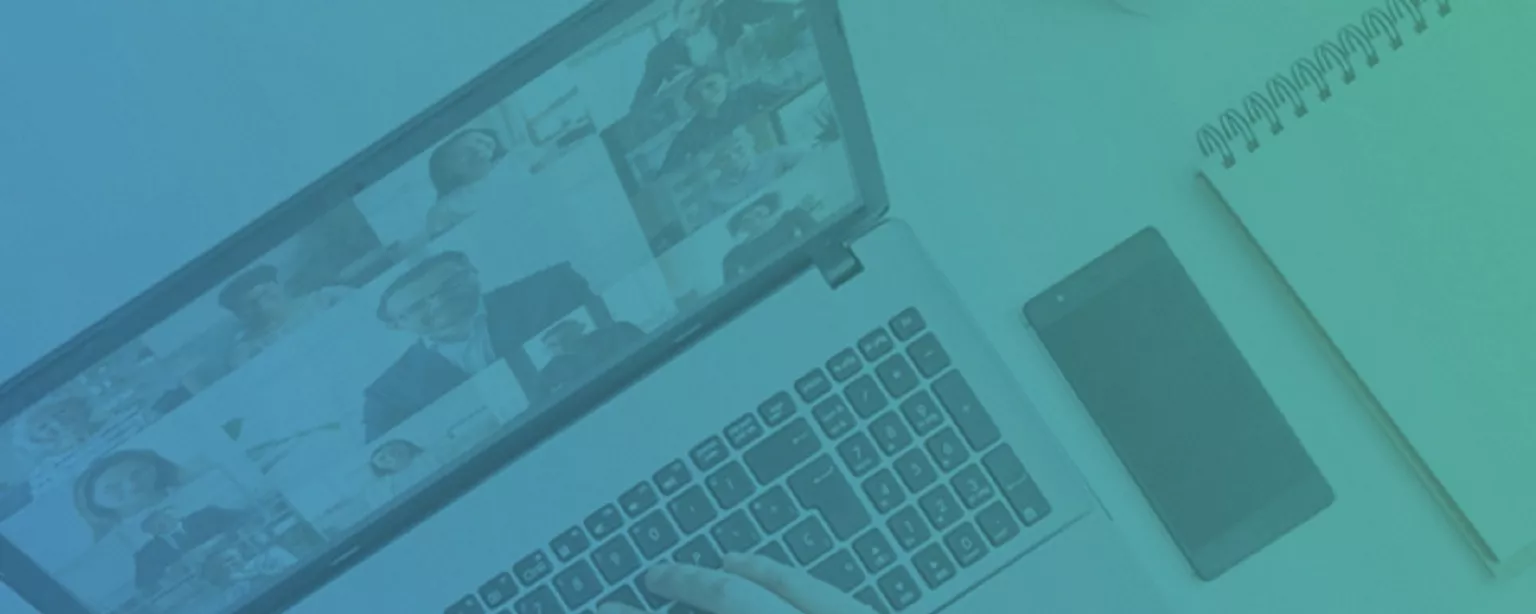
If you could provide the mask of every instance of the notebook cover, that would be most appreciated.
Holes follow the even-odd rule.
[[[1400,12],[1402,44],[1394,48],[1385,30],[1376,37],[1378,60],[1370,63],[1364,49],[1351,53],[1353,78],[1345,84],[1345,67],[1332,61],[1337,48],[1310,56],[1295,85],[1307,110],[1304,118],[1284,95],[1272,97],[1273,116],[1254,111],[1245,133],[1229,114],[1222,144],[1202,136],[1216,163],[1204,174],[1291,287],[1376,402],[1378,415],[1496,572],[1507,572],[1536,558],[1536,118],[1536,43],[1530,42],[1536,13],[1527,2],[1457,0],[1419,3],[1421,20]],[[1327,62],[1336,64],[1308,84],[1309,70]],[[1329,83],[1327,102],[1319,95],[1324,78]]]

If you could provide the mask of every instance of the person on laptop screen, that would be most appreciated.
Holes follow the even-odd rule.
[[[500,359],[522,352],[522,346],[533,336],[594,297],[585,278],[567,263],[542,270],[511,284],[484,292],[476,267],[463,252],[449,251],[428,258],[401,275],[381,294],[376,316],[388,327],[417,335],[419,339],[366,390],[363,416],[365,440],[368,444]]]
[[[154,590],[165,576],[167,571],[195,550],[212,541],[237,529],[248,518],[245,513],[216,506],[207,506],[180,517],[169,509],[156,510],[146,515],[140,526],[145,534],[153,537],[135,553],[135,586],[144,591]]]
[[[466,197],[468,188],[485,179],[508,154],[508,150],[494,131],[486,129],[469,129],[457,133],[432,152],[428,164],[429,176],[437,194],[437,200],[428,212],[428,233],[434,236],[471,217],[474,212],[473,199]]]
[[[631,109],[638,109],[653,99],[664,84],[697,68],[717,63],[723,51],[734,46],[748,29],[774,20],[787,21],[793,18],[795,8],[791,4],[766,0],[674,0],[673,15],[678,28],[659,43],[647,54],[644,73],[631,105]]]
[[[123,450],[95,460],[76,481],[74,489],[77,510],[99,539],[124,519],[161,503],[183,484],[184,478],[180,467],[156,453],[145,450]]]
[[[746,128],[737,128],[726,139],[724,143],[715,153],[710,163],[712,172],[707,194],[712,212],[722,212],[735,206],[768,187],[776,180],[801,162],[811,149],[807,147],[778,146],[762,151],[758,150],[755,140]]]
[[[68,397],[42,405],[24,416],[14,433],[16,448],[37,459],[41,459],[66,454],[83,445],[107,427],[107,417],[100,415],[85,399],[77,397]]]
[[[727,223],[727,230],[738,243],[725,254],[722,265],[725,280],[728,285],[769,262],[778,251],[810,235],[816,223],[804,209],[798,208],[783,212],[780,194],[775,192],[763,195],[732,216]]]
[[[230,357],[230,364],[237,365],[243,363],[274,342],[293,327],[301,324],[312,316],[337,304],[346,296],[347,290],[330,286],[302,296],[294,296],[280,283],[276,267],[269,265],[260,265],[243,272],[225,286],[218,296],[219,304],[236,317],[242,327]]]
[[[627,322],[616,322],[605,325],[593,326],[577,318],[567,318],[557,323],[542,335],[542,340],[552,357],[541,371],[541,378],[545,386],[553,392],[559,392],[591,375],[609,359],[620,354],[624,349],[635,347],[643,341],[645,334],[639,327]]]
[[[725,72],[714,69],[701,69],[689,83],[683,97],[695,113],[677,134],[668,149],[660,169],[663,173],[677,170],[752,118],[768,110],[785,99],[788,93],[759,81],[753,81],[734,86]]]

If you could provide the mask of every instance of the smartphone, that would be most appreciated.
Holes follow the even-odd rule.
[[[1203,581],[1215,578],[1310,519],[1333,503],[1333,491],[1240,351],[1160,233],[1148,227],[1029,302],[1024,308],[1028,321],[1196,573]]]

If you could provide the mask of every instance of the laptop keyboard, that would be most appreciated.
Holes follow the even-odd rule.
[[[529,554],[444,610],[448,614],[584,614],[609,601],[623,602],[646,611],[691,614],[697,611],[646,591],[643,571],[663,560],[719,568],[724,553],[757,553],[803,569],[883,613],[909,609],[927,592],[938,588],[1051,513],[1050,505],[971,388],[918,311],[909,308],[802,377],[752,411],[730,421],[720,431],[552,539],[546,548]]]

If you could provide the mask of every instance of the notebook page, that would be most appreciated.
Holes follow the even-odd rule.
[[[1524,2],[1463,1],[1446,17],[1368,70],[1352,85],[1338,87],[1332,102],[1311,104],[1313,111],[1229,169],[1213,169],[1206,174],[1371,392],[1389,419],[1472,531],[1496,566],[1536,551],[1536,71],[1535,10]]]

